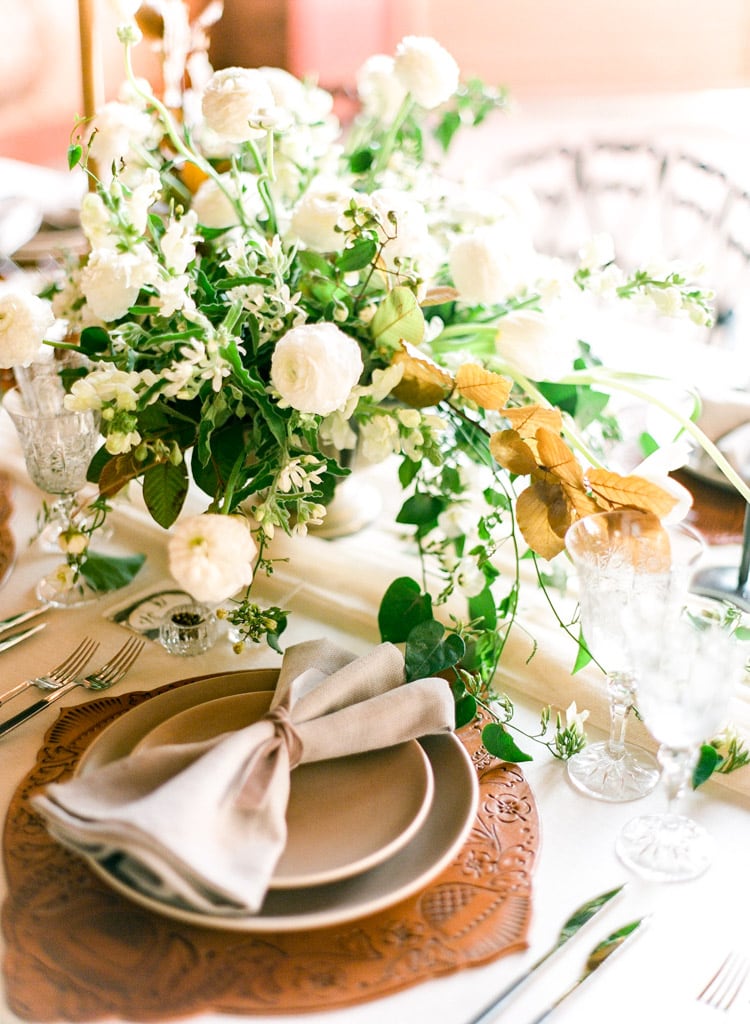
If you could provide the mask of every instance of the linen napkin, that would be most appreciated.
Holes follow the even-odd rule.
[[[270,711],[257,723],[206,741],[143,748],[86,776],[51,785],[33,801],[53,837],[87,857],[115,866],[116,874],[149,895],[194,910],[232,915],[258,912],[286,840],[285,814],[290,790],[290,773],[296,765],[390,746],[428,734],[452,730],[455,710],[449,685],[444,679],[430,678],[406,683],[403,656],[393,644],[382,644],[360,658],[323,639],[299,644],[285,652]]]

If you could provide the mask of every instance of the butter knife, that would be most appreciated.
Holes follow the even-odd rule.
[[[26,629],[14,633],[0,641],[0,652],[8,649],[12,647],[45,628],[46,623],[40,623]]]
[[[634,921],[622,927],[596,945],[588,956],[583,971],[572,985],[566,990],[538,1016],[533,1019],[529,1024],[540,1024],[573,992],[598,969],[640,931],[650,918],[646,917]]]
[[[6,630],[29,620],[49,610],[48,606],[42,605],[23,612],[12,615],[4,619],[0,619],[0,633]]]
[[[524,972],[517,977],[503,990],[476,1016],[466,1024],[487,1024],[515,990],[523,983],[555,953],[560,949],[590,920],[624,890],[626,883],[618,887],[593,898],[576,909],[563,925],[554,944]]]

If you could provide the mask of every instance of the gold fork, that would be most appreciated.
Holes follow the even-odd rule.
[[[41,675],[23,681],[7,691],[0,696],[0,706],[32,686],[54,689],[72,680],[82,671],[89,660],[97,651],[99,643],[87,637],[58,665]]]
[[[715,1009],[726,1011],[731,1007],[742,989],[750,971],[750,960],[740,954],[730,952],[701,992],[697,995],[697,1000]]]

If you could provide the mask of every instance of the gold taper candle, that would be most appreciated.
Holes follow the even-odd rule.
[[[78,0],[81,71],[81,79],[84,114],[86,118],[91,118],[104,101],[103,69],[96,15],[97,0]]]

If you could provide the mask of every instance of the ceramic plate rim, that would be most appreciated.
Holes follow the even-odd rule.
[[[86,862],[102,880],[130,901],[159,914],[185,923],[224,930],[257,933],[287,932],[328,927],[359,919],[390,907],[424,888],[451,863],[467,839],[477,811],[479,793],[478,778],[469,754],[454,733],[441,733],[419,739],[432,767],[435,784],[435,794],[425,822],[411,843],[384,864],[371,871],[337,883],[305,889],[269,892],[270,899],[312,893],[316,897],[333,896],[333,903],[294,913],[270,913],[235,917],[204,914],[169,905],[139,892],[120,880],[105,866],[90,858]],[[157,721],[166,708],[185,707],[209,698],[200,695],[217,691],[214,695],[264,688],[265,683],[275,681],[278,669],[251,669],[205,675],[184,680],[185,685],[164,690],[121,714],[98,734],[83,754],[76,769],[76,774],[102,762],[102,750],[110,761],[124,754],[137,740],[128,741],[129,733],[142,722]],[[456,779],[460,774],[461,802],[449,836],[441,819],[441,787],[454,786],[454,798],[458,801]],[[430,832],[430,825],[444,845],[438,852],[432,844],[424,859],[412,866],[415,850]],[[378,892],[357,894],[356,889],[368,880],[378,886],[380,872],[389,874]],[[393,868],[400,865],[402,878],[392,882]]]

